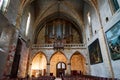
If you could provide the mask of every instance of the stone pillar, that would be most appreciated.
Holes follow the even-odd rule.
[[[67,70],[66,75],[71,75],[71,63],[69,63],[71,62],[67,63]]]
[[[105,35],[103,28],[103,27],[99,30],[98,34],[99,33],[100,44],[102,44],[101,48],[102,50],[100,51],[105,54],[101,54],[105,56],[103,58],[105,65],[107,73],[108,71],[107,75],[112,78],[114,79],[114,72],[112,66],[109,52],[107,47],[107,43]],[[104,51],[105,52],[103,52],[103,51]]]
[[[30,76],[32,76],[32,63],[29,63],[28,74]]]
[[[49,76],[50,74],[50,63],[47,63],[47,74],[45,74]]]

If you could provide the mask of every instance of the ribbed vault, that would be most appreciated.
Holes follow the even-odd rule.
[[[23,9],[30,5],[32,5],[34,7],[35,19],[34,26],[33,24],[34,30],[34,42],[35,42],[38,35],[38,34],[42,28],[45,23],[49,21],[59,17],[59,18],[66,19],[70,21],[76,25],[77,29],[81,32],[85,31],[84,30],[83,12],[84,8],[84,3],[86,3],[95,9],[95,10],[97,14],[97,0],[73,0],[75,1],[71,0],[23,0]],[[23,11],[19,12],[21,13]],[[21,10],[22,6],[20,9]]]

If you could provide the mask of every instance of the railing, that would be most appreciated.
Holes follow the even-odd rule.
[[[32,49],[36,49],[45,48],[54,48],[54,45],[52,44],[33,44],[32,47]],[[86,48],[86,45],[84,44],[64,44],[64,49],[67,48]]]

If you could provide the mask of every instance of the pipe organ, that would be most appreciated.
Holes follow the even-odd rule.
[[[56,19],[52,21],[51,21],[46,24],[45,31],[45,42],[48,43],[62,42],[63,43],[71,43],[73,40],[73,36],[72,31],[73,29],[72,28],[74,27],[73,24],[65,20],[61,19]]]

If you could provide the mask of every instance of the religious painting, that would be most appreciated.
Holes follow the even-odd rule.
[[[103,62],[103,61],[100,48],[99,41],[97,38],[92,44],[88,46],[90,59],[90,63],[91,65],[96,64]]]
[[[120,59],[120,21],[118,22],[111,28],[106,32],[106,35],[109,48],[111,57],[112,60],[116,60]]]

